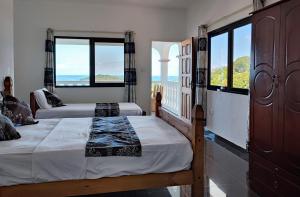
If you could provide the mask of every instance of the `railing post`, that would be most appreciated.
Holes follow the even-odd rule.
[[[157,92],[156,96],[155,100],[156,99],[155,113],[157,117],[161,117],[160,116],[159,110],[162,105],[161,101],[162,103],[162,96],[160,92]]]

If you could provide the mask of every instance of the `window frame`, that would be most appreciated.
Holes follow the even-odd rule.
[[[84,37],[64,36],[55,36],[54,39],[54,78],[55,88],[83,88],[104,87],[125,87],[125,56],[124,59],[124,82],[122,83],[96,83],[95,80],[95,43],[121,43],[125,44],[125,39],[123,38],[114,38],[94,37]],[[76,39],[89,40],[90,54],[90,58],[89,56],[90,61],[89,70],[89,79],[90,85],[86,86],[78,86],[74,85],[70,86],[63,86],[57,85],[56,80],[56,39]],[[125,45],[124,48],[125,50]]]
[[[235,88],[233,86],[233,65],[234,59],[233,61],[234,49],[234,30],[241,27],[246,25],[251,24],[251,17],[252,16],[248,17],[220,28],[212,31],[208,33],[208,71],[207,84],[208,84],[207,88],[208,90],[219,91],[238,94],[247,95],[249,94],[249,89]],[[223,87],[219,86],[211,85],[211,39],[216,36],[223,34],[224,33],[228,33],[228,54],[227,81],[227,87]],[[250,60],[251,58],[251,53],[250,55]]]

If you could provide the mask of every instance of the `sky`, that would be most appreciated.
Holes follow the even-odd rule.
[[[89,75],[89,66],[90,62],[89,57],[89,42],[85,42],[87,43],[81,45],[59,44],[56,45],[56,71],[57,75]]]
[[[56,71],[57,75],[89,75],[90,63],[90,52],[88,39],[86,42],[82,42],[79,44],[71,44],[61,43],[56,45]],[[96,74],[124,75],[124,46],[119,44],[101,44],[95,46],[95,56]]]
[[[212,69],[214,69],[220,67],[226,66],[228,61],[228,33],[224,33],[224,34],[219,35],[212,38],[211,43],[212,41],[211,48],[211,65]],[[244,26],[234,30],[234,50],[234,60],[235,60],[240,57],[245,56],[249,56],[251,53],[251,24]]]
[[[113,46],[113,45],[106,46],[100,45],[96,45],[95,62],[96,71],[95,71],[97,76],[97,74],[111,75],[124,75],[124,45],[119,45],[121,44]]]

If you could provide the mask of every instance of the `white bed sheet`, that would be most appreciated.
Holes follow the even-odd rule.
[[[0,186],[11,185],[25,183],[35,183],[76,179],[95,179],[105,177],[113,177],[125,175],[174,172],[190,168],[193,156],[192,148],[188,140],[178,131],[160,119],[153,117],[137,117],[133,116],[128,118],[140,139],[142,146],[142,157],[107,157],[85,158],[85,146],[87,139],[92,118],[63,119],[56,125],[54,129],[49,128],[31,127],[23,127],[18,129],[23,136],[23,141],[30,139],[34,142],[28,148],[27,155],[24,155],[24,149],[15,149],[14,145],[21,143],[17,141],[5,142],[12,150],[1,151],[3,158],[9,159],[4,166],[1,161],[0,170]],[[27,165],[22,166],[22,171],[26,172],[26,176],[19,178],[20,173],[13,169],[19,169],[20,162],[24,162],[21,157],[25,158]],[[40,138],[29,138],[39,132],[44,134]],[[12,162],[15,154],[12,153],[20,154],[20,158],[16,161]],[[57,120],[43,120],[47,122],[57,123]],[[5,144],[0,143],[0,151]],[[32,133],[28,131],[32,128]]]
[[[76,118],[93,117],[95,113],[95,109],[96,105],[95,103],[80,103],[76,104],[66,104],[66,106],[50,108],[51,109],[38,109],[36,113],[36,118],[39,119],[63,118]],[[137,104],[133,103],[119,103],[120,113],[121,116],[141,116],[143,112],[142,110]]]
[[[40,120],[39,124],[27,126],[16,128],[22,135],[21,139],[13,141],[0,142],[0,185],[9,185],[25,183],[32,183],[32,156],[35,149],[48,135],[55,127],[60,120],[58,119],[54,119],[50,120]]]

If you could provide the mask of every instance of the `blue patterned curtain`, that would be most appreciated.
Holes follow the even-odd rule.
[[[196,80],[196,104],[202,105],[204,112],[204,116],[206,120],[207,114],[207,68],[208,60],[207,62],[208,56],[208,46],[207,27],[203,25],[199,27],[198,35],[199,33],[198,40],[198,50],[197,59]]]
[[[265,0],[253,0],[253,10],[256,11],[262,9],[265,5]]]
[[[134,36],[134,32],[130,31],[129,31],[125,33],[125,100],[128,102],[136,102],[136,90],[137,80],[135,62],[135,49]]]
[[[45,43],[46,61],[46,65],[44,73],[44,85],[48,90],[49,91],[53,93],[54,91],[54,47],[54,32],[51,28],[47,29],[47,38]]]

